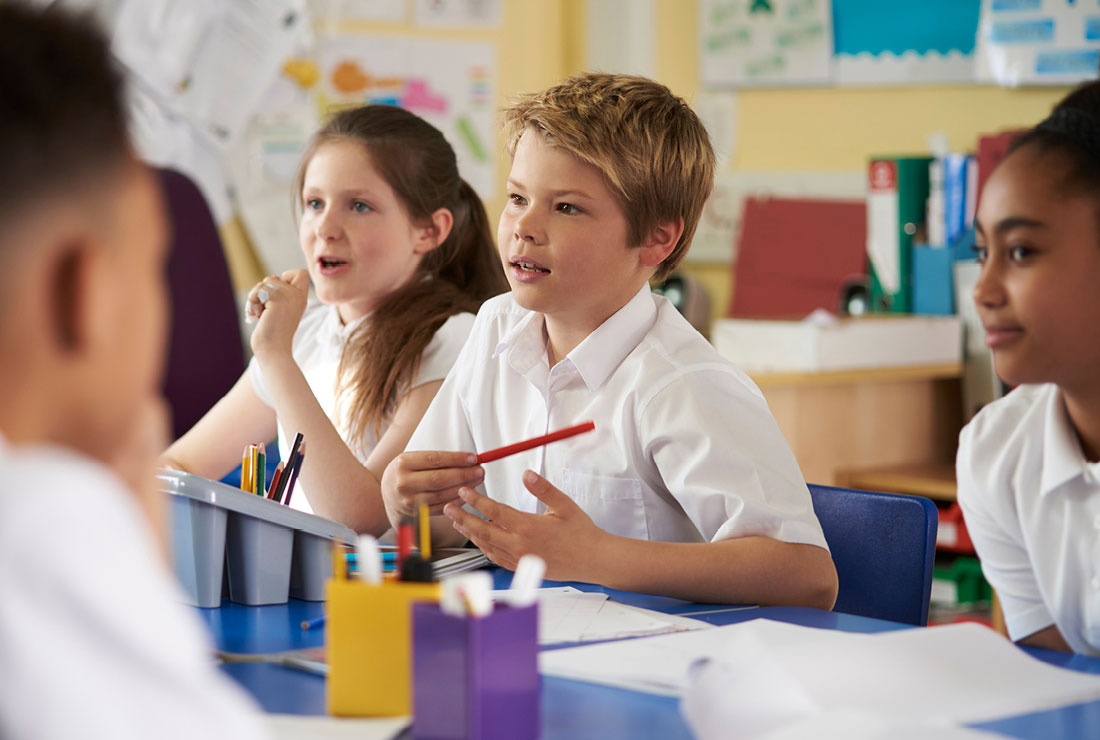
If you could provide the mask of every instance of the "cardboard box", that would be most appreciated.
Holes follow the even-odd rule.
[[[712,327],[711,340],[718,352],[748,373],[793,372],[819,372],[962,363],[961,320],[956,316],[877,315],[824,321],[807,320],[799,321],[734,319],[717,319]]]

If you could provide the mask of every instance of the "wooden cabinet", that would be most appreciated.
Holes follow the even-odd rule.
[[[894,471],[894,475],[932,476],[932,482],[922,481],[922,490],[904,491],[939,498],[953,498],[953,467],[959,432],[962,426],[961,364],[818,373],[762,374],[752,376],[764,395],[779,426],[793,450],[807,482],[885,490],[881,479],[859,479],[859,471]],[[929,485],[940,495],[928,494]]]

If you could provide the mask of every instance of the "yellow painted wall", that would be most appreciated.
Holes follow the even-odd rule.
[[[975,85],[925,86],[814,88],[784,88],[739,91],[735,94],[737,116],[732,169],[746,171],[862,171],[871,154],[927,153],[927,137],[931,132],[944,131],[953,150],[971,150],[979,134],[1033,125],[1043,118],[1068,88],[1009,89]],[[691,102],[699,94],[698,3],[678,0],[656,0],[656,67],[658,79]],[[725,264],[687,264],[683,270],[701,280],[710,293],[713,315],[723,314],[730,297],[730,266]]]

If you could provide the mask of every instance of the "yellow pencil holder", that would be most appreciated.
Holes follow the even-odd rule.
[[[343,579],[338,576],[327,583],[326,651],[329,670],[327,684],[328,714],[339,716],[391,716],[411,714],[412,708],[412,604],[418,602],[439,603],[439,587],[437,583],[405,582],[387,579],[380,585],[370,585],[358,580]]]

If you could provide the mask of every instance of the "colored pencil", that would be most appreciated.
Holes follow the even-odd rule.
[[[300,443],[297,457],[289,475],[289,480],[285,488],[285,494],[281,502],[289,506],[295,483],[298,478],[300,470],[302,466],[305,454],[305,443],[304,439]],[[284,477],[288,477],[284,471]]]
[[[253,493],[261,496],[265,495],[266,473],[266,448],[264,443],[260,443],[257,448],[256,455],[255,474],[255,478],[253,482]]]
[[[278,502],[282,502],[286,487],[289,482],[290,475],[297,460],[302,442],[304,438],[301,433],[297,433],[286,461],[283,472],[278,483],[277,489],[271,498]]]
[[[590,421],[520,442],[477,454],[477,464],[489,462],[537,447],[561,440],[583,433],[594,430],[595,426],[594,422]]]

